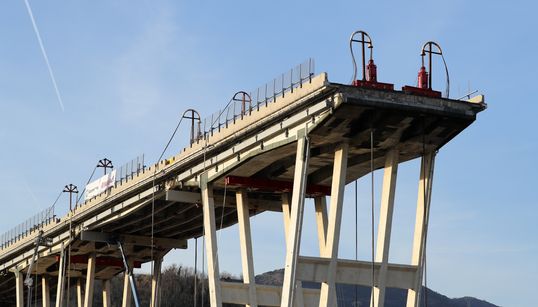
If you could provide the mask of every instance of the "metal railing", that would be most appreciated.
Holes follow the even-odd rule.
[[[133,159],[126,163],[115,169],[117,171],[116,176],[115,183],[116,185],[133,178],[134,176],[144,172],[146,167],[144,163],[144,158],[146,157],[142,154]]]
[[[277,98],[284,97],[288,93],[293,93],[295,89],[302,87],[304,83],[311,82],[314,72],[314,60],[310,58],[286,72],[275,78],[271,81],[257,88],[249,93],[245,93],[242,100],[231,99],[225,108],[204,119],[201,125],[195,135],[199,135],[201,139],[206,138],[223,127],[227,127],[231,123],[235,123],[236,120],[250,115],[252,111],[256,110],[275,102]],[[53,205],[30,218],[0,236],[0,249],[4,248],[34,231],[56,220],[55,210],[55,206]],[[116,173],[115,186],[123,183],[133,178],[137,175],[144,172],[146,168],[144,161],[144,156],[143,154],[115,169]],[[248,100],[244,99],[248,96]]]
[[[0,249],[3,249],[31,233],[51,223],[56,221],[55,209],[55,205],[52,205],[24,221],[1,235],[0,236]]]
[[[25,237],[34,231],[56,221],[56,211],[55,204],[43,210],[21,223],[11,229],[0,235],[0,249],[3,249],[9,246],[15,242]],[[144,154],[142,154],[117,168],[116,169],[117,172],[115,181],[115,185],[122,184],[137,175],[145,171]],[[77,206],[80,205],[77,201]]]
[[[267,106],[277,100],[277,98],[284,97],[288,93],[293,93],[295,88],[302,88],[303,84],[311,81],[314,75],[315,65],[313,58],[309,59],[289,70],[263,85],[248,93],[251,101],[247,101],[249,106],[243,107],[244,101],[230,100],[226,107],[214,113],[203,120],[200,129],[203,131],[197,131],[196,135],[200,135],[200,138],[205,138],[212,135],[216,131],[220,131],[221,127],[226,127],[231,123],[235,123],[236,120],[250,115],[253,110],[258,110],[262,106]]]

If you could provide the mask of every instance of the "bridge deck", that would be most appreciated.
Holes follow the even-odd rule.
[[[401,162],[419,157],[425,149],[439,149],[474,121],[477,113],[485,109],[486,105],[481,101],[473,102],[416,96],[397,91],[386,91],[354,87],[328,82],[326,74],[321,74],[294,91],[226,126],[217,127],[207,138],[200,140],[174,157],[161,161],[97,197],[86,202],[69,214],[44,227],[45,236],[53,240],[52,247],[40,248],[39,261],[33,273],[54,276],[58,274],[58,260],[62,247],[74,256],[84,256],[94,251],[102,260],[96,271],[96,279],[107,279],[122,271],[122,267],[107,259],[120,259],[117,247],[80,240],[81,231],[99,231],[125,235],[128,259],[139,262],[151,261],[151,233],[155,236],[154,253],[163,255],[173,248],[186,248],[186,240],[203,235],[203,226],[199,184],[200,174],[206,171],[215,188],[217,227],[226,227],[237,223],[234,186],[225,186],[224,178],[228,175],[284,181],[293,181],[297,136],[307,131],[311,141],[308,175],[308,184],[330,185],[335,145],[344,141],[350,143],[346,182],[350,182],[370,172],[370,137],[373,130],[374,168],[382,168],[388,148],[399,147]],[[25,270],[33,253],[35,231],[0,250],[0,296],[11,301],[15,294],[15,281],[9,270]],[[281,191],[252,189],[248,191],[250,203],[250,214],[255,215],[268,210],[281,211]],[[83,276],[87,264],[76,261],[69,273],[71,277]],[[155,221],[152,229],[152,207]],[[222,201],[227,190],[226,203]]]

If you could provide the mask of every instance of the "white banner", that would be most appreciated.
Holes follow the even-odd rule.
[[[91,198],[96,196],[105,191],[109,188],[113,187],[115,182],[116,176],[116,170],[113,170],[111,173],[107,174],[96,180],[88,184],[85,189],[85,200],[87,200]]]

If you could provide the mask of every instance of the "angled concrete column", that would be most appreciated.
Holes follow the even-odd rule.
[[[303,217],[306,182],[309,153],[309,141],[303,133],[303,136],[299,136],[297,143],[297,148],[292,198],[291,205],[291,214],[286,246],[287,246],[284,276],[281,301],[281,307],[291,307],[293,301],[296,288],[295,277],[298,256],[300,249],[300,242]]]
[[[89,255],[88,260],[86,278],[86,280],[84,298],[84,307],[91,307],[93,304],[93,293],[94,285],[95,273],[96,257],[95,253],[93,253]]]
[[[320,255],[321,257],[324,253],[326,243],[326,239],[328,223],[328,216],[327,211],[326,196],[320,197],[315,197],[315,206],[316,218],[318,237]]]
[[[419,307],[419,295],[422,285],[422,278],[424,254],[425,250],[429,215],[434,165],[435,153],[432,152],[425,155],[422,159],[419,184],[415,226],[411,264],[418,267],[414,288],[408,290],[407,303],[407,307]]]
[[[290,195],[287,193],[283,193],[282,196],[282,204],[283,220],[284,228],[285,240],[285,244],[287,244],[287,240],[289,232],[289,228],[291,211],[290,205],[291,199]]]
[[[282,193],[282,207],[284,224],[285,242],[287,246],[287,239],[289,235],[289,226],[291,217],[290,206],[291,196],[287,193]],[[303,295],[302,282],[299,280],[297,280],[295,289],[296,293],[295,292],[294,307],[304,307],[304,299]]]
[[[150,306],[152,307],[156,307],[160,306],[160,299],[159,301],[160,296],[161,276],[161,271],[163,259],[162,257],[159,257],[155,259],[153,267],[152,282],[151,301]]]
[[[321,284],[320,299],[319,307],[337,306],[336,293],[336,272],[339,243],[341,220],[342,214],[347,164],[348,152],[348,144],[343,144],[335,151],[334,158],[334,162],[331,189],[330,205],[326,238],[326,244],[322,256],[330,259],[327,275],[327,280]]]
[[[23,282],[24,278],[23,274],[19,271],[14,271],[15,276],[16,288],[15,286],[16,296],[16,306],[19,307],[24,307],[24,286]]]
[[[221,307],[222,305],[219,267],[218,262],[218,256],[216,235],[215,210],[212,184],[208,182],[207,172],[201,175],[200,186],[202,194],[203,210],[204,227],[206,247],[207,261],[208,272],[209,294],[210,303],[211,307]]]
[[[103,280],[102,283],[102,291],[103,307],[112,307],[111,302],[111,289],[110,280]]]
[[[393,212],[398,165],[399,150],[392,150],[387,155],[385,165],[382,191],[380,211],[375,258],[375,262],[381,263],[380,270],[378,275],[377,286],[373,288],[370,304],[371,307],[383,307],[385,298],[388,263]]]
[[[62,246],[62,250],[60,255],[59,266],[58,276],[57,287],[56,302],[55,307],[59,307],[63,306],[64,287],[65,273],[65,256],[64,249]]]
[[[79,277],[77,280],[76,286],[77,298],[77,305],[78,307],[82,307],[83,305],[83,300],[82,281]]]
[[[50,307],[50,287],[49,280],[47,276],[43,275],[42,278],[42,306],[45,307]]]
[[[123,294],[122,297],[122,307],[129,307],[131,306],[132,296],[132,291],[130,287],[129,274],[128,272],[124,272]]]
[[[249,211],[248,198],[245,189],[241,189],[236,192],[236,197],[238,220],[240,243],[242,263],[242,267],[244,283],[248,284],[249,294],[249,304],[245,305],[248,307],[257,307],[257,297],[255,280],[251,234]]]

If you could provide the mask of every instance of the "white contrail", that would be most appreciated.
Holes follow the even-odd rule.
[[[46,52],[37,26],[28,0],[24,0],[26,7],[32,23],[34,31],[36,35],[40,48],[48,69],[57,97],[61,108],[63,112],[64,110],[64,106],[63,101],[60,94],[53,71],[51,66]]]

